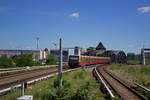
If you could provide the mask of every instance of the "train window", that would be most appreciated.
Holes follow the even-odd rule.
[[[79,58],[78,56],[70,56],[69,59],[69,61],[73,62],[77,62]]]

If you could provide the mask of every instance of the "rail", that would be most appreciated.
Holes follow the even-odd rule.
[[[38,78],[32,80],[27,82],[28,85],[33,83],[39,81],[49,78],[54,77],[52,76],[58,75],[58,72],[51,74]],[[3,94],[10,91],[12,88],[12,87],[15,88],[20,88],[21,86],[21,84],[16,84],[18,85],[13,86],[0,90],[0,94]],[[63,73],[68,72],[74,71],[82,68],[76,68],[74,69],[70,69],[63,71]]]
[[[9,73],[20,71],[31,70],[39,69],[43,68],[56,67],[59,65],[47,65],[45,66],[36,66],[28,67],[30,66],[16,68],[8,68],[0,69],[0,74]]]
[[[96,71],[96,66],[94,69],[98,77],[105,87],[112,98],[114,98],[115,97],[111,91],[105,83],[102,78],[99,74],[97,70]]]
[[[134,90],[128,86],[123,82],[118,79],[113,75],[111,74],[113,73],[111,73],[104,68],[103,69],[105,73],[106,73],[119,83],[123,86],[125,87],[139,98],[142,100],[147,100],[147,98],[146,98],[142,95],[139,94]],[[115,91],[121,96],[117,91],[117,90]],[[123,97],[122,99],[124,99]]]
[[[147,88],[137,83],[135,83],[137,86],[149,92],[150,92],[150,89]]]

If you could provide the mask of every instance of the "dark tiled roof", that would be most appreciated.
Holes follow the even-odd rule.
[[[101,41],[96,48],[96,50],[106,50],[106,49],[103,45]]]

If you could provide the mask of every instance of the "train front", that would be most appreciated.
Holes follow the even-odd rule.
[[[68,65],[72,68],[78,67],[79,65],[79,56],[77,55],[71,55],[70,54],[69,59]]]

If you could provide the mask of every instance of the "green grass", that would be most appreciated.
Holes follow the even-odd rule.
[[[138,82],[138,83],[147,87],[150,88],[150,66],[136,65],[127,65],[123,64],[125,65],[121,64],[112,64],[110,67],[111,70],[121,70],[123,73],[123,75],[127,74],[128,75],[135,77],[136,80],[133,80],[133,82]]]
[[[111,70],[120,69],[124,67],[126,65],[122,64],[111,64],[110,67]]]
[[[63,85],[61,89],[58,88],[58,77],[56,76],[51,79],[49,79],[45,81],[35,83],[35,85],[32,85],[27,88],[25,92],[25,95],[33,95],[34,99],[35,100],[71,100],[97,100],[102,99],[107,95],[101,94],[99,90],[100,86],[92,77],[92,73],[80,70],[75,72],[70,73],[68,72],[64,74],[63,75],[63,81],[62,83]],[[20,89],[12,89],[12,91],[6,95],[1,98],[1,100],[16,100],[16,98],[20,97],[21,94],[19,93],[21,92]]]
[[[137,65],[141,63],[140,61],[134,60],[128,60],[127,63],[129,65]]]
[[[110,67],[111,70],[119,70],[123,72],[122,75],[120,75],[121,78],[126,79],[125,77],[126,75],[129,76],[134,77],[132,81],[132,82],[136,82],[150,89],[150,66],[136,65],[128,65],[116,64],[112,64]],[[141,90],[136,89],[136,91],[137,91],[141,94],[145,96],[150,100],[150,97],[149,92],[145,91],[140,89]]]

